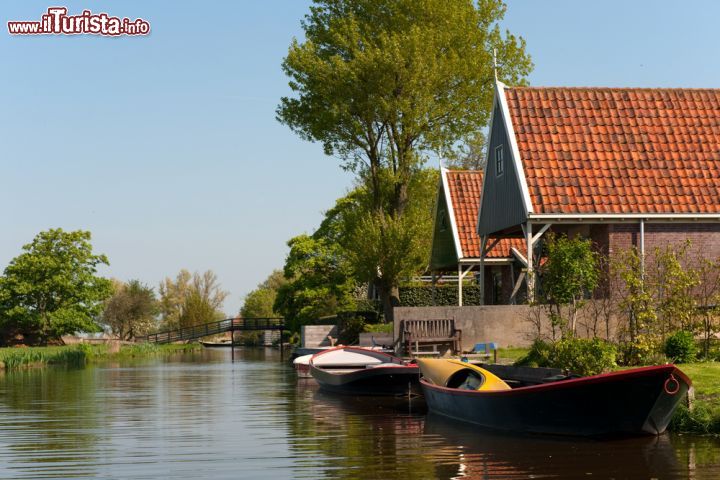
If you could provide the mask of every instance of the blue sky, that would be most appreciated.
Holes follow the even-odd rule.
[[[310,3],[304,0],[187,2],[181,1],[49,2],[4,0],[0,18],[0,164],[2,168],[0,268],[4,267],[37,232],[51,227],[91,230],[96,251],[107,254],[112,265],[101,273],[124,280],[136,278],[153,286],[184,268],[201,271],[212,268],[231,295],[224,306],[227,314],[235,314],[246,295],[274,269],[282,267],[289,237],[315,229],[327,208],[351,186],[352,177],[340,169],[336,159],[324,156],[320,147],[303,141],[274,119],[279,98],[290,93],[279,65],[293,36],[301,36],[300,21]],[[525,38],[536,67],[529,81],[534,85],[678,87],[720,87],[720,63],[718,59],[720,2],[522,0],[509,2],[504,27]],[[49,6],[66,5],[72,15],[85,9],[149,21],[153,32],[147,37],[104,38],[93,36],[10,37],[5,28],[7,20],[36,20]]]

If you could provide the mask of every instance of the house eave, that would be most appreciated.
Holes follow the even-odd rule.
[[[536,223],[633,223],[643,220],[649,223],[664,223],[668,222],[687,223],[696,223],[700,222],[713,223],[720,223],[720,214],[702,214],[698,213],[680,214],[652,213],[623,213],[621,214],[530,214],[527,220]]]

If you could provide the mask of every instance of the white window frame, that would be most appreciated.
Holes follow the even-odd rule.
[[[495,160],[495,169],[496,177],[501,177],[504,173],[504,156],[503,145],[500,145],[495,148],[494,162]],[[499,153],[499,158],[498,156]]]

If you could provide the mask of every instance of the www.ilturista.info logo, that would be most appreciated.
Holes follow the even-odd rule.
[[[40,21],[8,21],[8,32],[12,35],[45,35],[49,34],[60,35],[67,35],[88,34],[108,36],[135,35],[148,35],[150,31],[150,23],[140,18],[133,20],[110,16],[106,13],[93,13],[89,10],[85,10],[79,15],[67,16],[68,9],[64,7],[50,7],[42,16]]]

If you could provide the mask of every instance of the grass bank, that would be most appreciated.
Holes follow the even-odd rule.
[[[107,345],[99,345],[79,344],[67,346],[8,348],[0,348],[0,371],[51,365],[81,366],[91,362],[108,359],[133,358],[164,355],[193,350],[201,348],[200,344],[173,344],[165,345],[145,344],[123,345],[118,352],[111,353]]]
[[[692,379],[695,392],[695,398],[691,411],[683,405],[678,409],[670,425],[670,430],[679,433],[711,434],[720,435],[720,362],[702,362],[696,363],[681,364],[677,366]]]

